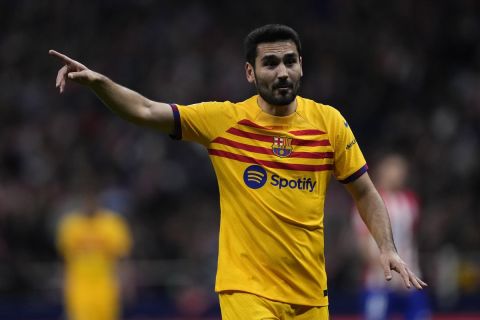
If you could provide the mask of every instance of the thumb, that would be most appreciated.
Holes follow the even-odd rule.
[[[67,76],[69,78],[68,79],[72,80],[81,84],[87,84],[91,79],[91,73],[87,70],[84,70],[80,71],[75,71],[69,72]]]
[[[80,75],[81,72],[72,72],[68,73],[68,78],[72,80],[73,80],[77,79],[81,77],[81,73]]]
[[[84,85],[86,85],[93,81],[95,78],[95,73],[87,69],[88,70],[75,71],[69,72],[67,76],[68,78],[69,79]]]
[[[392,278],[392,274],[390,266],[388,262],[383,264],[384,270],[385,279],[388,281],[390,281]]]

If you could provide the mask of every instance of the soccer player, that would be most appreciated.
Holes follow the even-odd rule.
[[[120,292],[117,265],[120,259],[124,257],[129,253],[132,241],[128,225],[120,215],[98,206],[94,196],[90,194],[85,197],[85,206],[81,209],[67,214],[60,222],[58,227],[57,244],[60,253],[63,257],[65,262],[64,296],[67,318],[73,320],[115,320],[120,319]]]
[[[392,279],[391,269],[399,272],[406,286],[421,289],[426,284],[415,275],[397,254],[393,240],[387,211],[367,172],[367,165],[349,125],[336,109],[297,95],[302,75],[302,47],[297,33],[286,25],[267,25],[252,31],[245,39],[246,62],[245,67],[247,81],[256,86],[258,94],[241,102],[207,102],[186,106],[156,102],[118,84],[78,62],[53,50],[49,52],[65,64],[58,72],[56,85],[63,93],[68,79],[87,86],[114,112],[125,119],[139,125],[154,128],[180,139],[194,141],[206,147],[214,167],[219,185],[221,212],[219,251],[216,285],[223,319],[328,319],[328,293],[324,254],[323,212],[326,189],[331,175],[344,184],[353,197],[364,220],[380,248],[380,258],[386,280]]]
[[[381,268],[377,261],[378,251],[376,245],[365,226],[354,208],[353,223],[358,235],[358,243],[364,264],[364,290],[362,302],[363,306],[364,320],[389,320],[394,313],[402,313],[405,320],[425,320],[430,319],[430,314],[427,297],[424,291],[410,291],[406,290],[399,279],[393,279],[390,283],[386,283],[381,276]],[[388,210],[392,222],[394,238],[398,252],[417,275],[420,271],[415,231],[419,216],[419,205],[416,194],[406,187],[406,182],[408,175],[408,164],[405,158],[397,154],[388,154],[380,160],[374,175],[376,184]]]

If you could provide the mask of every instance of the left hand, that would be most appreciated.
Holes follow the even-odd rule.
[[[409,268],[407,264],[401,259],[397,252],[393,251],[381,252],[380,257],[386,280],[389,281],[392,279],[392,274],[391,270],[398,272],[402,278],[406,287],[410,288],[412,284],[418,289],[422,289],[428,285],[414,274]]]

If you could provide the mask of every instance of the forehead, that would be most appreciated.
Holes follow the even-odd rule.
[[[298,55],[298,51],[296,46],[294,42],[290,40],[280,41],[268,43],[259,43],[257,46],[257,58],[263,59],[262,57],[271,55],[280,56],[285,56],[283,55],[294,53]]]

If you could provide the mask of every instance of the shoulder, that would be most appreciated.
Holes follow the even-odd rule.
[[[316,122],[320,122],[324,125],[327,126],[341,122],[345,122],[345,121],[340,111],[335,107],[315,101],[311,99],[304,98],[299,96],[298,100],[300,108],[299,113],[310,121]]]
[[[190,109],[201,108],[205,108],[206,110],[220,108],[228,109],[234,107],[238,103],[236,103],[229,101],[204,101],[202,102],[201,102],[189,104],[182,105],[184,104],[172,104],[180,108],[186,108]]]
[[[125,222],[125,220],[122,215],[117,212],[111,210],[106,208],[102,208],[100,211],[100,215],[104,220],[115,223],[121,223]]]
[[[227,101],[219,102],[215,101],[211,102],[203,102],[205,108],[211,108],[211,110],[217,110],[227,117],[234,119],[239,119],[251,117],[255,117],[255,116],[260,110],[257,103],[257,96],[253,96],[245,100],[237,102]]]
[[[182,117],[195,115],[199,117],[206,116],[219,116],[228,118],[232,118],[240,113],[244,113],[247,108],[248,103],[247,105],[246,101],[241,102],[221,101],[208,101],[187,105],[176,105],[178,108]]]
[[[69,229],[74,228],[80,225],[84,220],[83,219],[83,215],[80,213],[75,211],[73,212],[69,212],[65,214],[59,219],[58,224],[58,228],[61,229]]]
[[[298,97],[298,102],[302,105],[302,109],[304,112],[311,113],[319,113],[326,116],[336,116],[340,115],[340,113],[338,109],[330,105],[325,104],[306,98],[299,96]]]
[[[60,219],[60,222],[64,223],[68,223],[77,222],[81,220],[82,220],[83,215],[80,212],[76,211],[71,211],[73,212],[68,212],[63,215]]]
[[[234,102],[230,101],[216,102],[209,102],[206,104],[210,104],[215,105],[220,108],[223,108],[224,111],[232,113],[244,113],[257,112],[259,108],[258,109],[257,100],[257,96],[253,96],[249,98],[242,101]]]

